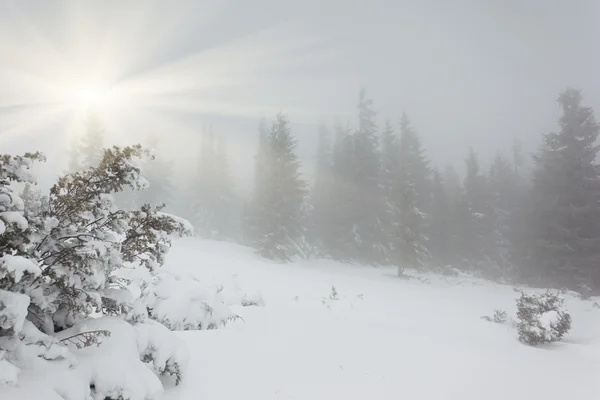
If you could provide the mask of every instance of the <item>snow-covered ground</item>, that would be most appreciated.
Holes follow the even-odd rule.
[[[507,310],[509,318],[515,318],[515,300],[518,295],[514,288],[468,278],[449,278],[433,275],[419,275],[407,280],[397,278],[393,269],[346,265],[329,261],[309,261],[288,265],[277,264],[260,259],[249,249],[229,244],[188,239],[177,242],[168,257],[166,268],[174,272],[193,275],[203,281],[222,284],[224,298],[235,304],[243,294],[262,293],[265,307],[231,306],[242,318],[219,330],[178,332],[190,349],[190,362],[186,380],[181,386],[166,390],[164,400],[266,399],[362,399],[540,399],[593,398],[600,394],[597,379],[600,368],[600,309],[593,305],[596,299],[583,301],[566,294],[566,306],[573,318],[572,330],[561,343],[535,348],[521,344],[511,323],[497,324],[480,319],[498,309]],[[338,300],[330,299],[333,285],[337,293]]]

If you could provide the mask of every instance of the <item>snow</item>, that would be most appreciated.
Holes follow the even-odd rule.
[[[542,328],[549,331],[552,329],[552,325],[556,325],[560,320],[560,316],[556,310],[552,310],[542,314],[539,319],[540,324]]]
[[[27,314],[27,310],[30,303],[30,299],[27,295],[0,290],[0,328],[6,330],[11,330],[18,334],[22,330]]]
[[[78,377],[71,382],[89,382],[94,385],[96,398],[100,399],[109,398],[119,398],[120,393],[125,398],[132,400],[153,400],[158,399],[163,390],[160,380],[145,364],[140,361],[140,355],[138,351],[137,332],[131,325],[120,319],[113,317],[103,317],[98,319],[90,319],[83,324],[61,332],[57,337],[63,340],[79,333],[88,331],[107,330],[111,333],[109,337],[103,337],[99,346],[95,345],[79,349],[71,345],[71,349],[78,359],[77,367],[69,371]],[[84,393],[90,388],[64,385],[54,390],[64,394],[68,400],[74,400],[84,398]]]
[[[20,211],[5,211],[0,213],[0,220],[3,220],[5,224],[15,224],[19,229],[24,230],[28,228],[28,223],[26,219]]]
[[[519,343],[516,328],[511,324],[491,324],[480,318],[498,309],[506,310],[510,318],[516,319],[516,299],[519,295],[514,288],[471,278],[408,273],[411,279],[398,279],[393,268],[376,268],[342,264],[324,260],[304,261],[289,265],[270,262],[255,256],[251,249],[223,243],[185,239],[174,243],[165,268],[174,273],[191,275],[203,282],[222,284],[224,299],[243,320],[230,323],[223,329],[207,331],[189,331],[178,333],[191,351],[187,378],[180,387],[167,389],[162,400],[227,399],[399,399],[539,399],[589,398],[597,394],[596,376],[600,363],[600,310],[592,305],[597,299],[583,301],[566,294],[566,307],[573,317],[573,329],[563,342],[536,348]],[[243,296],[242,291],[263,293],[264,307],[246,307],[232,305]],[[332,285],[337,289],[338,300],[330,299]],[[241,289],[234,289],[231,282],[236,282]]]
[[[35,276],[41,274],[41,270],[38,265],[31,260],[20,256],[15,256],[6,254],[0,257],[0,279],[4,277],[6,272],[10,275],[15,283],[17,283],[21,280],[25,273],[29,273]]]
[[[6,385],[16,385],[18,380],[18,376],[20,372],[19,368],[10,363],[6,360],[3,359],[3,355],[0,353],[0,387]]]
[[[183,330],[210,329],[221,325],[235,316],[226,304],[217,287],[205,284],[189,275],[178,275],[170,273],[163,273],[157,276],[152,288],[153,298],[148,305],[154,318],[172,330]]]
[[[6,368],[0,354],[0,375],[8,382],[18,373],[18,386],[0,386],[0,400],[88,400],[89,387],[80,383],[94,381],[99,399],[121,390],[134,400],[299,399],[400,399],[538,399],[593,398],[597,393],[596,376],[600,366],[600,310],[597,297],[584,302],[568,292],[565,296],[565,307],[573,317],[573,328],[562,342],[532,348],[519,342],[515,324],[494,324],[480,319],[498,309],[507,311],[509,319],[515,319],[518,290],[536,291],[491,283],[462,275],[449,277],[406,270],[407,277],[397,279],[395,268],[377,268],[345,264],[324,260],[306,260],[287,265],[263,260],[246,247],[190,238],[176,240],[159,277],[146,291],[156,290],[161,313],[177,321],[207,318],[199,311],[198,304],[218,301],[229,312],[243,317],[215,330],[171,332],[151,319],[132,326],[112,316],[89,321],[57,335],[58,340],[85,330],[108,329],[112,333],[98,346],[72,350],[75,361],[61,357],[46,366]],[[173,386],[173,380],[155,374],[168,375],[179,368],[184,373],[181,386]],[[121,275],[151,281],[138,270],[122,270]],[[37,341],[30,322],[25,320],[21,331]],[[121,292],[110,293],[115,300],[128,300]],[[552,323],[554,315],[543,315],[544,323]],[[44,346],[34,346],[39,353]]]

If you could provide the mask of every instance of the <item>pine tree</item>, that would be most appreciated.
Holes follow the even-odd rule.
[[[516,206],[515,200],[516,180],[515,170],[508,159],[498,153],[490,169],[489,178],[490,202],[490,215],[488,216],[490,235],[490,258],[496,268],[496,272],[494,277],[509,281],[513,280],[516,276],[513,261],[514,246],[510,239],[511,231],[511,214]]]
[[[428,256],[428,251],[426,246],[427,238],[424,234],[425,224],[425,215],[421,208],[430,209],[430,170],[417,134],[410,124],[407,116],[403,113],[400,129],[399,156],[399,198],[402,234],[401,239],[401,252],[404,262],[413,267],[421,267]]]
[[[256,232],[253,243],[259,254],[267,258],[283,261],[287,261],[296,256],[304,256],[306,248],[305,239],[304,215],[303,215],[306,187],[305,181],[301,178],[299,170],[300,164],[295,152],[296,141],[291,134],[288,121],[283,114],[278,114],[269,132],[266,145],[267,149],[267,156],[262,171],[264,179],[259,180],[260,184],[255,195],[254,202],[257,206]]]
[[[331,257],[337,260],[347,261],[360,259],[360,251],[355,222],[359,210],[355,200],[358,189],[355,183],[354,144],[354,138],[349,127],[338,123],[335,129],[335,140],[333,150],[332,177],[331,191],[333,196],[330,200],[334,207],[330,214],[327,234],[323,236],[323,241]]]
[[[418,208],[417,203],[417,191],[410,181],[407,169],[401,167],[401,172],[400,179],[402,183],[401,186],[400,201],[401,207],[400,211],[401,231],[399,253],[403,262],[398,266],[398,276],[403,275],[404,265],[415,268],[419,268],[423,266],[425,261],[429,256],[429,252],[424,243],[424,238],[422,233],[423,219],[423,215]]]
[[[311,193],[311,200],[312,208],[310,220],[308,228],[312,243],[321,256],[326,256],[330,254],[327,245],[331,240],[331,229],[333,222],[332,217],[332,213],[336,207],[335,200],[333,173],[333,159],[332,150],[329,133],[325,126],[321,126],[319,130],[315,181]]]
[[[401,134],[400,141],[400,156],[401,162],[405,169],[408,178],[416,191],[416,203],[420,210],[426,214],[429,210],[431,202],[431,169],[423,148],[418,134],[411,124],[406,114],[403,114],[400,123],[400,130]]]
[[[373,102],[366,97],[366,93],[364,89],[360,91],[358,110],[358,129],[354,136],[354,154],[353,161],[356,209],[361,211],[355,214],[355,223],[354,232],[359,255],[365,263],[381,263],[387,261],[386,230],[382,223],[386,217],[385,202],[380,180],[381,163],[377,130],[375,119],[376,114],[372,107]]]
[[[488,190],[486,176],[481,173],[480,166],[477,154],[470,148],[468,157],[465,161],[466,167],[466,176],[464,182],[464,199],[459,205],[457,211],[457,224],[459,240],[459,247],[462,261],[470,267],[479,271],[481,271],[489,265],[489,260],[485,258],[489,255],[489,234],[490,230],[489,219],[490,213],[488,197]]]
[[[551,284],[576,289],[583,284],[595,289],[600,288],[600,205],[597,201],[600,197],[600,174],[599,167],[595,160],[598,153],[597,141],[600,128],[594,117],[592,108],[582,105],[582,96],[578,90],[568,89],[561,93],[558,99],[563,113],[559,121],[560,132],[544,134],[542,144],[534,159],[535,163],[533,197],[535,208],[533,215],[534,233],[534,264],[538,277]]]
[[[444,266],[449,264],[453,261],[451,257],[452,251],[452,238],[454,231],[452,224],[453,212],[453,204],[449,195],[445,180],[439,171],[434,169],[432,175],[432,201],[428,228],[429,232],[429,243],[428,247],[431,251],[432,259],[437,266]]]

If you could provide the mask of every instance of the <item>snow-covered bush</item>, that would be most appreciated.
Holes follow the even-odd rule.
[[[238,318],[229,308],[222,297],[219,291],[201,284],[197,279],[187,276],[179,276],[168,273],[162,273],[157,276],[149,291],[147,306],[151,317],[172,330],[193,330],[214,329],[224,325],[228,322]]]
[[[548,290],[546,293],[528,295],[523,292],[517,300],[517,313],[518,323],[517,327],[520,340],[528,344],[535,345],[558,341],[570,330],[571,324],[571,317],[564,307],[564,300],[559,293],[554,293]]]
[[[163,390],[160,380],[152,370],[148,368],[140,357],[138,333],[130,324],[116,317],[104,317],[82,321],[79,325],[63,331],[56,335],[64,342],[68,343],[71,351],[77,358],[77,365],[73,368],[74,378],[84,382],[88,382],[89,392],[94,399],[132,399],[142,400],[159,398]],[[100,345],[85,346],[81,348],[67,339],[89,331],[93,332],[104,331],[112,332],[110,336],[102,337]],[[171,345],[167,340],[166,345]]]
[[[188,353],[187,349],[181,340],[174,336],[172,332],[165,326],[153,320],[146,320],[145,322],[137,324],[134,327],[137,334],[137,340],[138,350],[142,360],[150,365],[157,374],[164,376],[173,376],[176,385],[182,381],[188,362]]]
[[[507,312],[503,310],[494,310],[494,313],[492,317],[486,316],[480,317],[483,319],[489,322],[499,323],[500,324],[505,323],[508,319]]]
[[[132,294],[115,272],[126,266],[146,273],[146,282],[152,282],[170,247],[171,234],[188,234],[190,225],[184,220],[161,212],[161,207],[142,206],[139,210],[125,211],[116,207],[112,195],[128,187],[136,190],[148,186],[133,160],[145,153],[140,146],[106,149],[103,158],[97,166],[61,177],[46,197],[34,189],[35,180],[29,171],[34,161],[44,161],[39,153],[20,156],[0,155],[0,384],[17,384],[22,369],[34,369],[47,362],[77,363],[77,379],[82,379],[83,392],[64,388],[56,391],[65,399],[88,398],[91,392],[97,398],[154,398],[162,384],[156,377],[138,381],[130,375],[150,371],[142,362],[151,362],[156,373],[174,375],[179,384],[186,364],[185,352],[168,328],[148,320],[147,296]],[[99,313],[112,315],[113,319],[88,320],[90,316]],[[15,183],[27,184],[22,194],[16,192]],[[133,352],[124,351],[124,347],[133,348]]]

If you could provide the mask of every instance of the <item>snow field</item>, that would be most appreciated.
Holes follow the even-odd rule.
[[[515,299],[520,295],[511,287],[469,278],[449,278],[422,273],[406,280],[395,277],[393,269],[346,265],[330,261],[303,261],[288,265],[261,260],[249,249],[224,243],[186,239],[177,242],[168,258],[166,269],[178,273],[188,273],[203,281],[219,282],[224,285],[223,295],[231,300],[242,292],[262,292],[265,307],[232,306],[232,310],[244,319],[227,325],[223,330],[178,332],[190,350],[190,366],[183,386],[167,390],[164,395],[165,400],[220,399],[402,399],[556,399],[589,397],[599,393],[595,381],[600,365],[600,309],[593,306],[594,299],[583,301],[566,294],[566,306],[573,318],[573,328],[563,342],[537,348],[522,345],[510,320],[516,317]],[[496,324],[482,320],[480,316],[491,315],[496,308],[508,311],[509,323]],[[333,285],[339,298],[329,299]]]

